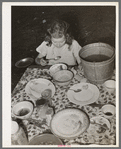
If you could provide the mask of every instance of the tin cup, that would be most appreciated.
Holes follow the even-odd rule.
[[[38,116],[43,119],[46,119],[46,112],[48,109],[48,100],[41,98],[42,99],[38,99],[36,102],[36,105]]]
[[[114,105],[108,104],[106,105],[104,105],[101,110],[102,110],[103,114],[104,117],[108,119],[112,118],[115,114],[116,113],[116,109]]]
[[[54,112],[53,108],[49,107],[47,111],[46,112],[46,121],[48,126],[50,126],[51,120],[54,114]]]

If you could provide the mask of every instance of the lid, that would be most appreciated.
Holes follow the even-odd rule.
[[[32,64],[34,61],[34,59],[29,57],[22,59],[16,62],[15,65],[15,66],[19,68],[23,68],[28,66]]]
[[[17,122],[15,121],[11,121],[11,134],[15,134],[19,129],[19,126]]]

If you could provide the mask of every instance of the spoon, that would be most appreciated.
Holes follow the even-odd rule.
[[[61,58],[61,56],[57,56],[57,57],[49,59],[50,60],[57,60]]]
[[[81,89],[76,89],[78,90],[70,89],[68,90],[73,90],[75,92],[81,92],[83,90]]]
[[[96,121],[91,119],[90,122],[91,124],[95,124],[100,126],[103,127],[103,128],[108,130],[109,128],[104,126],[100,124],[95,122]]]
[[[60,70],[63,70],[63,68],[61,64],[60,66]]]

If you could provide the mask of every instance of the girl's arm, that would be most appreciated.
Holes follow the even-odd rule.
[[[79,56],[76,57],[76,59],[79,66],[81,64],[81,60]]]
[[[42,45],[39,45],[36,49],[37,52],[39,53],[38,58],[41,58],[46,56],[47,52],[47,48],[46,44],[48,44],[44,41],[40,44]]]
[[[41,58],[46,57],[40,53],[39,53],[37,57],[37,58]]]
[[[43,43],[38,47],[36,49],[37,52],[39,53],[35,60],[35,62],[39,65],[46,66],[48,63],[49,62],[45,60],[47,50],[46,52],[46,43],[45,42],[41,42]]]

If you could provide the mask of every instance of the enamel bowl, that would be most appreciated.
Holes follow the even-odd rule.
[[[59,70],[61,71],[56,71],[58,72],[54,73],[53,78],[55,84],[61,86],[65,86],[69,85],[72,80],[74,76],[74,73],[72,71],[68,70]]]
[[[30,140],[29,145],[63,145],[63,143],[59,138],[52,134],[43,134],[41,135],[35,136],[34,138]]]
[[[21,119],[28,119],[32,114],[34,108],[32,103],[28,101],[21,101],[23,102],[18,102],[17,104],[13,106],[12,113],[16,118]]]

